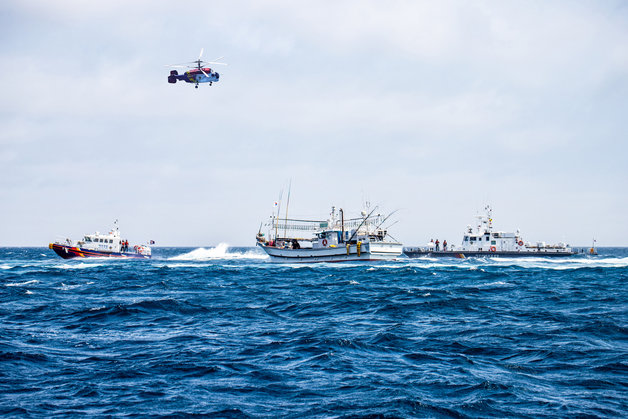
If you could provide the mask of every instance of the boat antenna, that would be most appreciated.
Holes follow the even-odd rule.
[[[349,239],[348,242],[350,242],[357,233],[358,231],[366,221],[370,218],[373,213],[377,208],[377,206],[375,206],[371,212],[365,217],[361,223],[354,231],[354,232]]]
[[[290,178],[289,187],[287,200],[286,211],[284,227],[284,237],[287,237],[287,233],[288,213],[290,199],[291,189],[291,180]]]

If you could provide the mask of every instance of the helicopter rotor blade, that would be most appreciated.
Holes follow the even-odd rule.
[[[211,64],[226,65],[228,64],[218,61],[224,58],[224,56],[222,56],[217,58],[212,61],[209,61],[206,63]]]
[[[210,77],[201,67],[200,70],[205,76],[209,78]]]
[[[201,48],[198,59],[194,61],[189,62],[179,63],[169,65],[165,65],[165,67],[178,68],[194,68],[198,69],[204,73],[208,78],[209,76],[202,68],[202,66],[207,64],[216,65],[223,65],[225,66],[229,64],[223,62],[219,62],[220,59],[225,58],[222,56],[217,58],[213,61],[204,61],[201,59],[204,52],[204,48]]]

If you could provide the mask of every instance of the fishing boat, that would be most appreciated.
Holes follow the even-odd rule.
[[[65,259],[77,258],[98,257],[132,258],[147,259],[152,257],[152,249],[147,245],[135,245],[131,247],[127,240],[122,240],[117,224],[117,219],[113,229],[107,233],[101,233],[87,234],[80,240],[74,241],[67,239],[48,244],[51,249],[61,257]],[[155,244],[152,240],[149,244]]]
[[[477,216],[478,220],[475,230],[470,226],[467,227],[460,246],[447,246],[446,240],[442,247],[438,240],[430,243],[424,247],[418,247],[404,248],[404,252],[408,257],[413,258],[424,256],[437,257],[455,257],[459,258],[472,257],[524,257],[528,256],[547,257],[558,257],[571,256],[578,253],[565,243],[549,244],[542,242],[527,242],[523,240],[519,230],[512,232],[494,231],[493,227],[492,210],[490,206],[486,206],[484,215]]]
[[[265,225],[268,229],[268,235],[263,234],[261,225],[256,238],[256,245],[261,247],[268,255],[272,262],[304,263],[321,262],[370,261],[392,260],[402,255],[403,245],[393,240],[386,228],[382,227],[391,215],[385,216],[380,214],[374,215],[375,209],[368,213],[363,210],[358,218],[345,219],[343,209],[332,208],[328,220],[315,220],[291,219],[287,217],[279,219],[278,215],[273,214]],[[297,237],[307,232],[312,237]]]

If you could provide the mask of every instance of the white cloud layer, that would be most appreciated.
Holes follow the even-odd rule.
[[[117,217],[131,239],[153,238],[163,245],[251,244],[259,223],[268,216],[280,189],[292,178],[294,214],[321,216],[334,204],[357,212],[364,196],[388,209],[402,208],[393,234],[410,245],[438,237],[457,243],[463,229],[486,201],[494,205],[497,228],[519,229],[532,240],[562,241],[586,246],[594,235],[601,245],[626,245],[628,226],[621,216],[628,211],[625,114],[628,103],[628,9],[623,2],[462,1],[324,2],[151,2],[8,1],[0,5],[0,85],[0,245],[44,245],[58,234],[78,236],[89,230],[104,229]],[[168,85],[165,64],[195,59],[202,46],[207,60],[223,55],[230,66],[218,68],[222,80],[214,86]]]

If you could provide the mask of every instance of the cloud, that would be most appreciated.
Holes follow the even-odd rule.
[[[180,8],[169,1],[88,3],[75,1],[40,2],[32,0],[2,4],[0,58],[8,64],[0,68],[0,163],[0,198],[5,204],[1,216],[17,220],[2,236],[11,243],[42,243],[51,234],[50,227],[71,229],[109,220],[123,202],[128,224],[148,228],[180,213],[192,219],[162,230],[163,242],[175,244],[247,243],[282,184],[293,177],[295,210],[325,213],[331,204],[358,208],[363,192],[393,207],[404,206],[409,213],[396,235],[412,244],[435,216],[453,238],[461,228],[455,223],[480,208],[487,197],[519,218],[532,220],[525,206],[546,202],[557,211],[551,215],[576,225],[584,214],[608,217],[628,205],[626,197],[617,198],[617,189],[627,181],[624,111],[626,107],[628,66],[626,8],[619,2],[410,2],[340,1],[331,5],[318,2],[191,2]],[[195,59],[202,46],[208,59],[223,55],[230,66],[221,68],[221,82],[213,86],[167,85],[165,64]],[[628,231],[611,225],[602,227],[610,242],[619,243]],[[539,226],[556,236],[558,228],[548,221]],[[222,221],[219,225],[199,215],[205,210]],[[562,185],[564,191],[534,187],[538,184]],[[579,215],[570,216],[564,201],[578,207]],[[87,200],[93,209],[73,214]],[[590,233],[573,233],[583,241]],[[596,202],[586,201],[594,189]],[[48,207],[64,209],[51,215]],[[425,202],[445,203],[433,208]],[[595,176],[584,175],[593,168]]]

